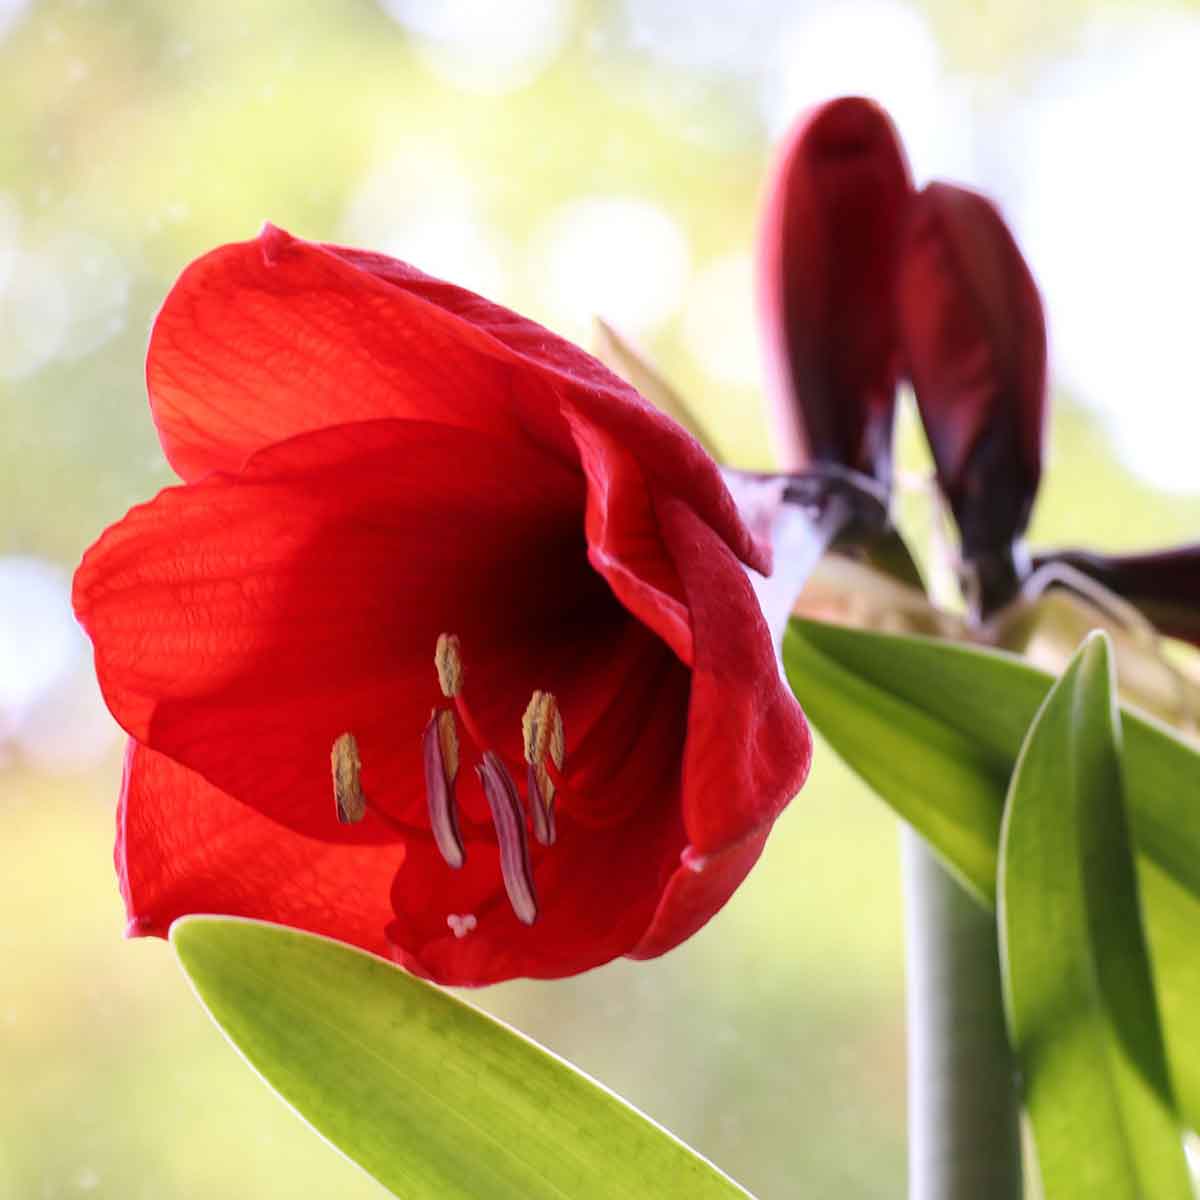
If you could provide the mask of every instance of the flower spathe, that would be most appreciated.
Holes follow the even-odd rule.
[[[75,609],[95,644],[97,674],[109,706],[131,737],[121,801],[117,861],[132,932],[160,934],[184,912],[226,912],[279,921],[351,941],[449,984],[572,974],[621,955],[656,956],[693,934],[726,901],[758,857],[771,824],[803,781],[811,752],[806,723],[776,672],[773,649],[742,567],[769,568],[769,552],[744,527],[713,463],[695,441],[589,356],[526,319],[383,256],[303,242],[269,226],[257,240],[219,248],[188,267],[156,320],[146,365],[151,408],[167,458],[186,482],[133,510],[90,549],[75,578]],[[563,733],[556,760],[528,763],[523,717],[536,694],[550,697]],[[433,660],[440,638],[452,636],[461,661],[461,695],[447,698]],[[363,794],[362,819],[349,821],[331,786],[331,752]],[[453,723],[456,762],[431,806],[427,783],[449,745],[426,736],[438,711],[436,734]],[[515,795],[532,829],[532,800],[548,804],[534,838],[507,819]]]

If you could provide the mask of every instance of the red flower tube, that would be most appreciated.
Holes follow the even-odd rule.
[[[383,256],[302,242],[268,226],[258,240],[218,248],[186,269],[156,319],[146,367],[152,411],[167,458],[186,482],[133,509],[88,551],[75,577],[74,606],[94,643],[98,677],[110,708],[131,737],[120,806],[117,864],[132,934],[163,934],[175,916],[198,911],[247,915],[299,926],[393,956],[417,972],[455,985],[572,974],[619,956],[654,957],[691,935],[724,904],[758,857],[772,823],[804,780],[811,752],[806,723],[783,683],[743,566],[769,569],[769,552],[744,526],[714,464],[692,439],[588,355],[525,319]]]
[[[818,106],[801,120],[782,151],[766,196],[759,238],[758,277],[760,315],[768,359],[768,383],[782,466],[795,470],[820,462],[847,467],[886,483],[890,476],[892,427],[900,362],[893,302],[897,258],[906,209],[912,189],[908,165],[893,124],[881,107],[866,99],[846,97]]]

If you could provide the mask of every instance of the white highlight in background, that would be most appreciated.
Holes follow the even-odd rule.
[[[574,7],[570,0],[503,0],[380,0],[381,8],[416,37],[422,56],[431,70],[450,83],[465,90],[500,94],[531,84],[559,53],[570,31]]]
[[[936,177],[971,183],[975,176],[971,117],[962,87],[944,74],[938,45],[925,19],[907,4],[892,0],[850,0],[812,9],[785,28],[767,66],[762,89],[762,107],[771,136],[781,137],[799,113],[813,104],[843,95],[862,95],[877,101],[888,110],[900,131],[918,183]]]
[[[1196,280],[1200,277],[1200,158],[1195,151],[1195,118],[1200,109],[1200,20],[1180,14],[1164,15],[1147,28],[1143,12],[1136,24],[1095,27],[1076,58],[1051,71],[1030,106],[1016,217],[1022,244],[1045,296],[1050,322],[1052,368],[1080,399],[1100,410],[1124,462],[1156,486],[1199,492],[1200,392],[1196,364],[1197,324]]]
[[[437,142],[413,139],[394,149],[388,157],[373,168],[354,193],[342,219],[339,237],[348,244],[366,246],[407,262],[426,273],[471,289],[486,297],[503,302],[509,291],[510,273],[505,256],[479,212],[471,179],[457,155]]]
[[[23,238],[21,215],[13,199],[0,193],[0,378],[19,379],[29,376],[55,359],[74,360],[86,356],[124,329],[130,290],[130,272],[110,245],[91,234],[63,230],[47,240],[28,245]]]
[[[683,229],[663,208],[637,197],[589,197],[563,206],[552,215],[535,237],[533,278],[552,324],[577,341],[586,343],[590,338],[593,316],[600,316],[633,338],[648,334],[679,310],[690,275],[690,251]]]
[[[92,670],[89,644],[72,615],[69,598],[69,578],[63,570],[38,558],[22,556],[0,557],[0,763],[15,754],[43,769],[76,769],[101,759],[119,736],[119,730],[103,704]]]
[[[689,288],[683,316],[683,339],[688,350],[707,374],[717,382],[737,386],[759,386],[762,381],[762,365],[754,294],[753,263],[749,254],[733,254],[714,260],[700,271]]]

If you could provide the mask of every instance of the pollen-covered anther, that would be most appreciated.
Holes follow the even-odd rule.
[[[507,768],[494,751],[484,751],[481,761],[475,768],[490,809],[499,847],[502,880],[514,914],[523,924],[532,925],[538,914],[525,822],[516,786]]]
[[[356,823],[362,820],[366,810],[366,802],[361,785],[361,761],[356,740],[352,733],[347,732],[338,736],[333,743],[331,751],[331,772],[337,819],[342,824]]]
[[[431,828],[436,845],[444,860],[454,869],[461,868],[465,861],[465,850],[459,826],[454,790],[459,764],[459,746],[454,717],[452,711],[434,709],[423,735],[422,748],[427,801]]]
[[[565,757],[565,741],[563,723],[556,699],[552,693],[535,690],[524,713],[522,724],[525,760],[528,765],[527,786],[533,821],[534,836],[541,845],[552,845],[556,839],[554,804],[556,786],[547,767],[548,760],[558,771],[562,770]]]
[[[453,699],[461,692],[463,681],[463,670],[460,641],[456,635],[443,633],[437,639],[434,659],[442,694],[449,699]]]

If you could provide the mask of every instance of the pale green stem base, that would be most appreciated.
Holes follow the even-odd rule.
[[[902,840],[906,917],[907,971],[909,1200],[1020,1200],[1022,1193],[1019,1114],[1012,1057],[1007,1042],[1002,1004],[995,916],[976,903],[943,867],[919,836],[904,826]]]

